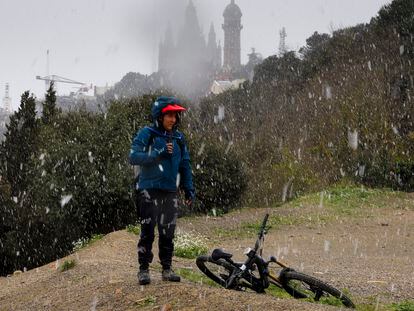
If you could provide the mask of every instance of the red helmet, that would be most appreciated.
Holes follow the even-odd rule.
[[[186,108],[183,107],[177,104],[169,104],[161,110],[162,114],[169,112],[179,112],[186,111]]]

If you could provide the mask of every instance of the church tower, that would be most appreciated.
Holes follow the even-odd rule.
[[[224,59],[223,63],[224,69],[237,70],[241,65],[241,43],[240,36],[242,28],[241,21],[242,14],[240,9],[236,3],[235,5],[235,0],[231,0],[231,2],[225,9],[223,15],[224,19],[224,23],[222,27],[224,31]]]

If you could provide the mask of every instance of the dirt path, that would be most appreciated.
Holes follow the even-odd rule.
[[[151,272],[153,281],[150,286],[143,287],[138,285],[136,279],[136,236],[123,230],[110,234],[79,252],[57,262],[14,276],[0,279],[0,310],[159,310],[164,304],[170,304],[173,310],[333,310],[337,308],[289,299],[278,299],[268,295],[230,291],[184,280],[178,284],[165,283],[160,280],[159,264],[153,264]],[[373,301],[380,304],[412,299],[414,291],[414,222],[413,197],[407,194],[396,208],[370,210],[362,217],[339,217],[328,222],[311,221],[303,224],[285,225],[272,229],[266,237],[264,256],[275,255],[288,262],[291,266],[322,279],[340,288],[346,288],[358,304]],[[234,212],[223,217],[203,217],[179,219],[179,230],[199,232],[212,237],[209,247],[221,246],[234,253],[236,258],[241,259],[244,248],[254,245],[255,234],[228,234],[248,223],[258,222],[267,211],[274,215],[299,215],[314,217],[312,210],[317,207],[310,206],[302,209],[280,208],[248,209]],[[70,257],[77,261],[75,268],[61,273],[55,268]],[[194,260],[175,258],[174,264],[176,268],[192,268],[196,271]]]

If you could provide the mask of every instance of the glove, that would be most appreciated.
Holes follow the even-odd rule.
[[[194,201],[195,197],[195,190],[193,189],[186,189],[184,190],[185,194],[185,199],[188,200]]]

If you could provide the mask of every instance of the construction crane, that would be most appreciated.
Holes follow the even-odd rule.
[[[36,79],[45,81],[47,86],[50,86],[50,83],[54,83],[57,82],[61,83],[74,84],[81,85],[81,86],[78,90],[78,92],[87,92],[93,86],[90,86],[82,82],[77,81],[63,77],[56,75],[50,75],[42,77],[40,76],[36,76]]]
[[[60,76],[56,75],[49,75],[49,50],[47,50],[47,67],[46,72],[47,70],[47,75],[43,77],[39,76],[36,76],[36,79],[45,81],[46,91],[49,89],[50,85],[53,82],[55,85],[55,82],[70,84],[76,84],[81,86],[80,88],[79,86],[77,93],[86,92],[88,92],[92,87],[92,85],[88,85],[82,82],[77,81]]]

